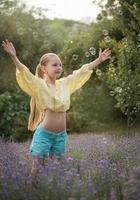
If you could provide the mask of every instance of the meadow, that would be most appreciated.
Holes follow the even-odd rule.
[[[31,141],[30,133],[27,129],[27,120],[30,111],[29,106],[29,96],[22,91],[17,82],[16,77],[15,68],[9,56],[1,46],[0,51],[0,158],[0,200],[140,200],[140,92],[140,4],[138,0],[106,0],[108,1],[96,0],[91,2],[97,5],[101,10],[97,17],[90,24],[75,20],[69,19],[54,18],[53,20],[48,17],[48,9],[43,9],[40,7],[34,7],[29,8],[27,4],[19,0],[2,0],[0,6],[0,42],[6,39],[12,42],[16,48],[17,54],[21,62],[26,65],[33,74],[35,74],[36,66],[40,63],[40,58],[44,53],[51,52],[55,53],[62,59],[64,70],[62,77],[70,74],[75,70],[79,69],[84,63],[89,63],[98,58],[100,48],[103,50],[107,48],[111,49],[111,58],[107,61],[99,65],[85,85],[71,97],[71,108],[67,116],[67,126],[72,134],[68,134],[67,154],[60,160],[56,158],[45,163],[45,166],[38,165],[39,173],[37,180],[29,176],[32,164],[32,158],[29,152],[29,148]],[[137,131],[133,134],[130,132],[136,127]],[[80,12],[80,7],[78,9],[77,16]],[[64,12],[60,8],[59,13]],[[70,5],[69,9],[74,7]],[[73,9],[71,13],[73,17]]]
[[[1,137],[0,142],[0,199],[3,200],[140,200],[140,194],[140,135],[137,133],[130,137],[118,137],[120,138],[103,133],[99,135],[90,132],[85,134],[80,134],[68,135],[67,152],[61,160],[55,158],[46,162],[44,167],[38,165],[40,174],[37,179],[37,184],[28,176],[31,169],[32,159],[29,153],[29,146],[31,141],[29,140],[23,143],[18,143],[9,140],[6,143]]]

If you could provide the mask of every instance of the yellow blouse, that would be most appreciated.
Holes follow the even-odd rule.
[[[84,64],[81,68],[78,69],[73,71],[72,74],[68,75],[67,77],[63,77],[59,79],[56,79],[56,86],[52,86],[51,84],[47,84],[43,79],[38,77],[31,73],[31,72],[25,65],[23,71],[18,70],[18,68],[16,68],[16,79],[21,89],[30,96],[34,96],[36,100],[36,104],[39,110],[42,111],[48,108],[54,111],[59,112],[63,112],[67,111],[70,107],[70,98],[71,94],[75,92],[77,89],[81,88],[84,84],[90,77],[93,71],[93,69],[89,69],[89,65],[88,64]]]

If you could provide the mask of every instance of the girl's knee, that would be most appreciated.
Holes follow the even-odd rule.
[[[44,163],[44,158],[40,158],[36,156],[36,157],[33,158],[33,164],[35,165],[39,165]]]
[[[31,172],[38,172],[39,168],[43,166],[44,164],[44,159],[38,158],[39,157],[34,157],[33,160],[32,165]]]
[[[49,161],[50,159],[51,161],[51,157],[50,156],[46,156],[44,159],[44,164],[48,163]]]

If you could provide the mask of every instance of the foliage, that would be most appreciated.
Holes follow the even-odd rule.
[[[118,46],[119,50],[118,48],[119,53],[117,59],[117,67],[114,67],[116,61],[114,61],[110,62],[109,69],[106,74],[107,83],[110,89],[111,89],[110,94],[112,96],[114,96],[117,101],[117,103],[114,107],[120,108],[122,112],[126,115],[127,115],[128,125],[130,127],[134,124],[139,117],[140,115],[140,69],[139,62],[134,62],[139,59],[139,51],[136,47],[133,41],[127,40],[125,38],[125,40],[121,42]]]
[[[0,114],[1,112],[0,128],[1,132],[0,135],[6,139],[7,139],[11,138],[12,140],[19,141],[25,141],[28,137],[29,139],[29,133],[25,127],[26,125],[27,127],[27,117],[29,113],[29,105],[28,100],[29,102],[28,96],[25,96],[22,91],[17,88],[17,90],[13,92],[14,91],[6,91],[0,95]]]
[[[139,20],[139,3],[136,1],[124,1],[120,0],[117,2],[113,0],[107,2],[106,6],[106,14],[104,17],[104,12],[102,12],[102,20],[107,17],[112,16],[114,21],[118,24],[121,31],[123,35],[123,37],[120,41],[116,43],[116,36],[115,41],[111,40],[114,37],[111,37],[111,31],[107,29],[108,34],[107,34],[110,39],[107,44],[103,41],[99,44],[104,48],[108,46],[113,50],[113,56],[110,63],[108,70],[102,78],[107,81],[106,82],[111,91],[110,90],[110,95],[114,97],[117,101],[116,108],[120,108],[123,114],[127,115],[127,125],[128,133],[129,135],[129,130],[139,118],[140,114],[140,103],[139,105],[140,97],[140,92],[139,88],[140,78],[140,66],[139,62],[140,60],[139,56],[140,52],[140,37],[139,33],[140,27]]]

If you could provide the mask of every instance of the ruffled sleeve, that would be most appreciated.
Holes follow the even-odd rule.
[[[21,71],[16,67],[16,79],[18,83],[18,84],[22,90],[30,96],[35,96],[37,90],[39,85],[39,78],[31,73],[31,71],[25,66],[24,65],[24,69],[25,70]]]
[[[70,92],[70,94],[74,93],[77,89],[81,88],[89,79],[90,78],[92,73],[93,73],[93,69],[89,69],[89,65],[88,64],[84,64],[81,68],[78,69],[73,71],[72,74],[71,74],[66,77],[61,78],[62,81],[65,81],[62,83],[66,84],[66,85],[68,88]]]

